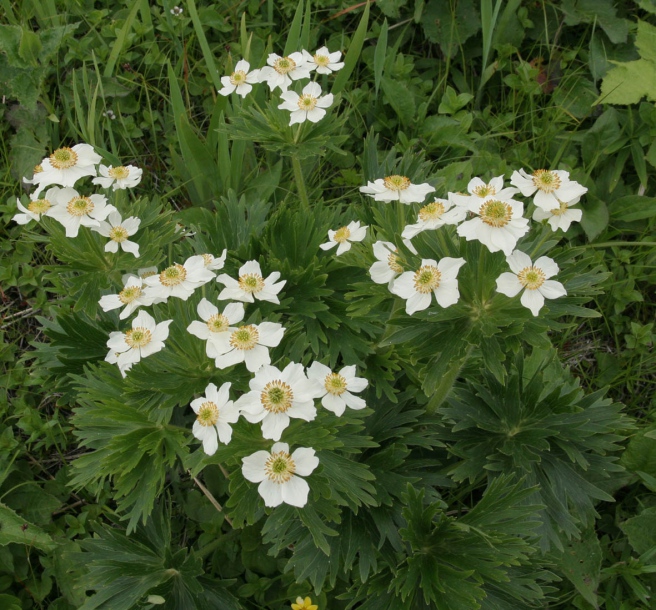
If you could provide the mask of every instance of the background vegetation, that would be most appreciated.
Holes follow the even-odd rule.
[[[430,539],[442,553],[468,545],[465,526],[486,528],[485,519],[471,510],[459,530],[449,527],[449,512],[430,515],[422,491],[405,491],[403,542],[391,541],[366,518],[342,525],[342,569],[274,544],[261,522],[229,524],[183,466],[168,464],[165,488],[148,523],[127,537],[114,481],[107,479],[74,486],[73,463],[83,452],[71,413],[85,400],[79,377],[89,354],[74,347],[76,338],[87,343],[95,326],[73,326],[62,312],[72,309],[95,315],[84,285],[72,293],[60,280],[57,264],[41,230],[12,224],[16,198],[35,164],[60,145],[85,141],[145,170],[141,191],[159,202],[182,223],[217,222],[216,231],[239,228],[220,210],[249,206],[251,232],[269,242],[284,222],[266,217],[296,192],[292,172],[276,152],[237,141],[226,157],[228,135],[239,137],[238,108],[216,94],[219,77],[246,53],[258,67],[271,51],[282,52],[297,8],[296,2],[180,0],[181,16],[174,15],[172,1],[0,0],[1,155],[0,172],[0,363],[0,608],[152,608],[158,594],[180,609],[191,599],[200,607],[285,609],[296,595],[312,595],[322,608],[385,608],[389,574],[378,567],[405,546],[414,550]],[[656,3],[652,0],[506,0],[381,0],[371,5],[367,22],[362,21],[365,4],[310,3],[310,46],[349,51],[361,23],[362,54],[353,74],[343,86],[342,150],[303,161],[311,198],[323,193],[324,203],[357,201],[367,170],[360,156],[365,138],[370,151],[422,152],[434,165],[433,181],[439,192],[461,189],[473,175],[494,176],[517,168],[566,167],[588,188],[582,221],[565,235],[571,247],[586,249],[607,279],[592,306],[601,317],[578,319],[550,332],[558,352],[533,356],[543,384],[562,383],[553,362],[569,366],[569,379],[601,402],[600,389],[624,408],[610,430],[603,421],[589,421],[586,434],[607,433],[610,453],[621,443],[624,470],[599,483],[600,492],[573,519],[574,538],[563,549],[551,548],[513,578],[518,587],[542,586],[515,607],[493,583],[503,579],[482,552],[478,567],[489,601],[465,598],[453,606],[431,605],[411,596],[407,608],[564,608],[651,609],[656,588],[656,456],[654,318],[656,274]],[[367,421],[372,438],[387,428],[413,456],[388,455],[398,478],[388,484],[402,486],[423,463],[416,452],[449,443],[458,458],[479,464],[481,440],[465,421],[495,408],[463,391],[442,417],[462,432],[438,431],[422,441],[418,412],[379,414]],[[480,481],[456,469],[457,461],[433,465],[433,483],[454,515],[480,497]],[[507,523],[527,518],[508,504],[496,507],[495,545],[516,535]],[[227,480],[217,465],[203,469],[204,486],[222,503],[230,497]],[[397,573],[397,592],[422,578],[409,560],[405,573]],[[403,375],[391,365],[380,387],[390,391]],[[553,405],[537,402],[531,417],[542,423]],[[547,431],[553,438],[568,439],[565,418]],[[491,393],[503,397],[504,387],[490,377]],[[522,496],[506,479],[508,500]],[[256,175],[259,162],[268,163],[269,173]],[[74,416],[84,425],[85,409]]]

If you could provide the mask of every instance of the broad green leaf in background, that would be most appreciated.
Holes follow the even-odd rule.
[[[45,551],[52,551],[57,545],[50,536],[39,527],[28,522],[11,509],[0,502],[0,547],[10,543],[22,544],[31,547],[35,547]]]

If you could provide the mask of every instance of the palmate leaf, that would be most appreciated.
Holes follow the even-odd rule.
[[[538,486],[530,501],[544,505],[539,530],[542,548],[546,550],[553,545],[562,550],[563,540],[578,535],[581,526],[590,525],[597,514],[594,507],[597,500],[613,501],[611,497],[597,485],[600,480],[623,470],[612,453],[620,449],[618,442],[623,439],[621,432],[630,428],[630,422],[620,411],[621,407],[604,398],[601,392],[585,396],[574,378],[560,367],[554,353],[536,350],[526,361],[521,351],[517,356],[505,384],[501,384],[489,372],[484,376],[485,384],[469,382],[448,399],[449,405],[439,409],[449,430],[442,431],[440,438],[450,443],[450,450],[459,460],[450,470],[455,481],[477,481],[485,471],[492,480],[499,473],[517,473],[525,477],[525,486]]]

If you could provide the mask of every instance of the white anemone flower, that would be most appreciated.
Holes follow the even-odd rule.
[[[320,245],[320,248],[327,251],[337,245],[336,257],[349,250],[350,250],[352,242],[359,242],[365,239],[367,226],[360,226],[360,221],[352,221],[346,226],[344,226],[335,231],[330,229],[328,232],[329,241]]]
[[[470,204],[469,210],[477,215],[474,219],[465,221],[457,227],[457,233],[468,241],[477,240],[484,244],[492,252],[502,251],[508,256],[514,249],[518,240],[529,231],[529,220],[522,217],[523,209],[523,203],[510,199],[504,201],[490,199],[481,204],[474,202]]]
[[[98,303],[105,312],[123,307],[119,315],[119,319],[124,319],[130,316],[135,310],[141,306],[149,306],[153,304],[153,298],[144,283],[141,277],[133,275],[127,275],[123,277],[124,285],[123,289],[117,294],[103,295]]]
[[[541,257],[533,264],[530,257],[521,251],[517,250],[505,258],[512,271],[502,273],[497,280],[497,291],[509,297],[513,297],[523,290],[520,300],[521,304],[531,310],[533,315],[537,316],[544,303],[545,298],[550,299],[558,298],[567,294],[562,283],[549,279],[558,273],[559,269],[556,263],[550,258],[545,256]]]
[[[266,82],[272,91],[278,86],[282,92],[286,91],[293,81],[305,78],[310,78],[312,67],[308,65],[305,56],[300,52],[294,52],[288,56],[282,57],[274,53],[270,54],[267,59],[268,66],[260,69],[258,82]]]
[[[121,373],[125,378],[125,373],[136,363],[142,359],[159,351],[164,348],[164,342],[168,337],[171,319],[157,324],[152,316],[142,310],[132,322],[132,329],[125,332],[111,332],[107,344],[110,351],[105,359],[108,362],[118,364]]]
[[[92,230],[97,232],[104,237],[109,237],[110,241],[105,246],[105,251],[114,253],[118,252],[119,247],[124,251],[132,254],[139,259],[139,245],[127,239],[136,233],[140,225],[140,219],[135,217],[130,217],[122,221],[121,214],[117,211],[113,211],[108,216],[107,221],[101,221],[98,227],[92,227]]]
[[[217,298],[220,300],[226,300],[230,299],[253,303],[255,299],[267,301],[277,304],[281,303],[277,296],[287,281],[276,282],[280,277],[280,272],[273,272],[265,279],[262,275],[261,267],[256,260],[248,261],[239,269],[238,281],[225,274],[221,274],[215,280],[225,286]]]
[[[502,175],[491,179],[489,183],[485,183],[481,178],[477,177],[471,179],[467,187],[468,195],[457,193],[449,193],[449,199],[457,205],[468,207],[472,204],[478,204],[479,206],[484,202],[493,199],[504,201],[510,199],[519,192],[519,189],[510,187],[504,188],[504,177]]]
[[[278,346],[283,337],[285,330],[280,323],[262,322],[257,325],[244,325],[236,328],[230,327],[229,332],[217,334],[213,342],[213,348],[216,352],[215,361],[215,366],[221,370],[239,363],[244,362],[248,371],[256,373],[262,366],[270,364],[269,348]]]
[[[327,47],[323,46],[316,51],[314,55],[312,55],[307,51],[303,50],[303,54],[311,70],[316,70],[317,73],[322,74],[330,74],[342,69],[345,64],[339,61],[342,55],[341,51],[330,53]]]
[[[99,185],[103,188],[107,188],[112,187],[114,191],[121,189],[133,188],[139,184],[142,178],[143,173],[143,169],[131,165],[125,166],[107,166],[100,164],[99,171],[100,176],[93,179],[91,183]]]
[[[197,312],[203,321],[193,320],[187,328],[188,332],[202,340],[206,341],[206,352],[208,357],[215,358],[220,354],[216,346],[223,347],[235,329],[233,325],[244,320],[245,311],[243,303],[229,303],[221,313],[215,305],[203,297],[198,305]]]
[[[31,200],[25,208],[17,197],[16,202],[19,213],[13,216],[12,220],[20,225],[24,225],[28,223],[32,220],[39,222],[42,216],[50,216],[52,208],[54,204],[54,196],[60,189],[56,186],[47,191],[43,197],[35,197],[32,193]]]
[[[91,228],[100,226],[100,222],[105,220],[116,208],[112,205],[108,204],[105,196],[98,194],[83,196],[72,188],[61,188],[53,196],[54,204],[50,209],[49,215],[65,227],[67,237],[77,237],[81,225]]]
[[[329,94],[321,96],[322,91],[320,86],[315,82],[311,82],[304,87],[300,96],[296,93],[292,91],[286,91],[281,94],[281,98],[285,101],[277,108],[291,111],[290,121],[289,125],[306,122],[306,120],[315,123],[322,119],[326,114],[325,108],[331,107],[333,100],[333,94]]]
[[[546,211],[541,208],[536,207],[532,216],[533,220],[538,221],[547,220],[553,231],[561,229],[565,232],[568,230],[572,222],[580,222],[582,218],[583,213],[581,209],[569,209],[580,201],[580,196],[569,202],[559,202],[559,207]]]
[[[314,402],[321,390],[315,382],[308,380],[301,364],[291,362],[281,371],[272,365],[265,365],[259,369],[249,383],[251,391],[241,396],[236,403],[246,420],[252,423],[262,422],[262,433],[264,438],[276,441],[280,440],[282,433],[290,424],[290,418],[299,418],[305,421],[313,421],[317,414]]]
[[[352,394],[364,391],[368,384],[368,379],[356,377],[356,366],[352,365],[344,367],[338,372],[334,372],[327,366],[316,361],[307,369],[307,375],[310,380],[315,380],[321,388],[321,393],[318,397],[322,398],[321,402],[324,407],[339,416],[343,414],[347,406],[355,410],[366,408],[365,400]]]
[[[205,263],[202,255],[195,255],[186,260],[184,265],[175,263],[156,275],[151,275],[145,279],[146,284],[151,287],[151,294],[165,300],[172,296],[185,300],[198,288],[214,278],[216,274],[205,268]]]
[[[249,72],[250,66],[248,61],[241,59],[236,65],[233,73],[229,76],[225,76],[221,77],[221,82],[223,86],[218,92],[220,95],[227,96],[235,92],[244,98],[252,89],[252,85],[259,82],[260,69],[256,69]]]
[[[82,143],[71,147],[64,147],[57,149],[48,157],[42,160],[40,164],[42,171],[35,174],[32,180],[33,183],[39,185],[40,189],[52,185],[58,185],[64,187],[73,187],[80,178],[87,176],[96,176],[96,166],[101,160],[101,156],[96,153],[91,145]]]
[[[228,382],[222,385],[220,389],[213,383],[209,383],[205,391],[205,395],[192,401],[190,405],[197,416],[192,428],[193,436],[202,441],[204,452],[208,455],[213,455],[218,448],[218,443],[229,444],[232,437],[232,429],[229,424],[236,423],[239,417],[239,412],[233,401],[229,400],[229,390],[232,384]]]
[[[373,244],[373,253],[377,260],[369,269],[369,273],[373,281],[378,284],[388,283],[388,287],[391,291],[395,278],[404,271],[399,261],[398,250],[394,243],[383,241],[378,241]],[[410,242],[406,240],[404,242],[407,247],[416,254],[416,251]]]
[[[201,255],[203,258],[206,269],[213,271],[219,270],[223,268],[224,266],[227,254],[227,249],[225,249],[220,257],[215,257],[214,255],[206,253]]]
[[[368,182],[367,186],[360,187],[359,191],[372,197],[377,201],[389,202],[397,200],[404,204],[417,203],[423,202],[428,194],[435,191],[434,187],[427,183],[423,183],[418,185],[413,185],[408,177],[399,175],[392,175],[382,179],[378,179],[373,182]]]
[[[561,202],[571,201],[586,193],[588,189],[577,182],[569,179],[569,172],[562,170],[537,170],[530,175],[522,169],[512,173],[511,183],[519,189],[524,197],[528,197],[535,193],[534,202],[536,206],[546,211],[559,208]]]
[[[35,182],[34,177],[35,178],[37,174],[42,172],[43,168],[41,164],[39,164],[34,167],[33,172],[33,177],[32,179],[26,178],[28,177],[23,177],[23,183],[30,185],[34,184]]]
[[[418,213],[418,222],[415,224],[407,225],[403,230],[402,237],[410,239],[423,231],[437,229],[445,225],[453,225],[457,224],[465,219],[467,215],[467,210],[454,204],[452,201],[435,198],[433,202],[429,203],[421,208]]]
[[[242,459],[242,473],[245,479],[254,483],[259,483],[258,492],[263,499],[266,507],[276,507],[283,503],[302,508],[307,502],[309,491],[309,484],[301,477],[310,475],[320,463],[313,448],[297,448],[290,456],[288,443],[273,443],[271,452],[262,450]]]
[[[390,292],[406,300],[406,314],[411,315],[418,311],[426,309],[430,306],[432,293],[441,307],[446,308],[456,303],[460,296],[457,279],[459,268],[467,262],[462,258],[444,257],[438,263],[431,259],[422,259],[421,267],[417,271],[411,272],[405,272],[396,279]]]

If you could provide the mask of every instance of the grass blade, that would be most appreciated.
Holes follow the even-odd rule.
[[[291,52],[300,51],[299,44],[300,44],[301,28],[303,13],[303,8],[304,0],[299,0],[299,2],[293,19],[285,45],[283,55],[288,56]]]
[[[195,3],[195,0],[187,0],[187,6],[197,37],[215,89],[218,90],[222,88],[219,75],[216,66],[213,55],[203,29],[202,24],[199,18]]]
[[[370,2],[367,2],[366,6],[359,24],[354,35],[350,46],[345,58],[345,66],[339,72],[336,78],[331,92],[334,94],[340,93],[346,85],[357,64],[364,42],[367,32],[368,22],[370,10]]]
[[[378,94],[379,89],[383,73],[385,63],[388,35],[388,24],[387,19],[385,19],[376,46],[374,54],[374,66],[375,88],[376,94]]]
[[[127,38],[127,36],[131,29],[137,13],[141,6],[141,0],[135,0],[122,28],[121,29],[113,46],[106,64],[103,76],[108,77],[112,76],[115,67],[119,56]]]

